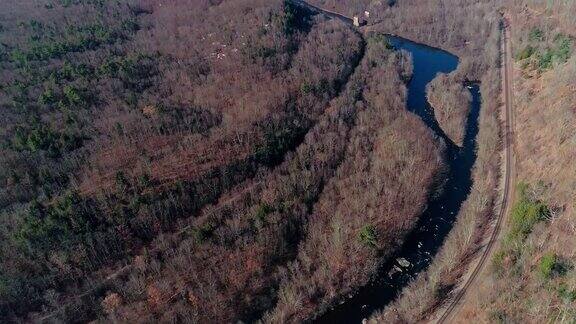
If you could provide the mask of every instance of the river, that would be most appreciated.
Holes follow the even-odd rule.
[[[476,139],[478,132],[478,118],[481,104],[479,86],[476,82],[468,84],[472,97],[471,108],[468,118],[463,146],[460,148],[451,142],[439,126],[434,116],[432,108],[426,99],[426,86],[439,72],[448,73],[456,69],[459,61],[457,57],[447,52],[394,36],[389,36],[390,44],[398,50],[402,49],[411,53],[413,61],[413,76],[408,85],[407,108],[420,117],[435,134],[446,142],[446,152],[448,168],[447,181],[441,194],[429,200],[427,208],[420,217],[415,229],[407,236],[402,246],[380,269],[374,280],[314,320],[315,323],[360,323],[364,318],[368,318],[374,311],[382,309],[397,297],[400,291],[419,273],[427,268],[452,228],[457,215],[472,186],[471,171],[476,159]]]

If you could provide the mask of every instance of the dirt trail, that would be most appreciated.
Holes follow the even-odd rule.
[[[72,296],[68,298],[55,310],[38,318],[33,319],[34,322],[45,322],[55,317],[63,310],[79,300],[101,291],[109,285],[115,280],[124,276],[135,268],[135,263],[132,261],[128,261],[128,264],[120,267],[109,274],[105,278],[98,282],[91,288],[77,295]],[[208,211],[211,215],[232,203],[244,197],[245,194],[255,188],[261,182],[255,182],[242,190],[242,191],[224,200],[220,200],[216,203],[217,207]],[[192,229],[192,225],[187,225],[170,234],[177,237],[182,236]],[[150,248],[149,243],[145,246],[141,247],[141,252],[136,254],[136,256],[141,255],[146,248]],[[157,248],[151,248],[147,253],[153,253],[157,252]]]
[[[501,207],[492,232],[476,264],[472,263],[469,269],[465,275],[463,283],[456,288],[454,298],[436,313],[442,315],[434,321],[437,323],[449,323],[458,321],[458,315],[461,307],[466,301],[467,294],[477,282],[477,278],[489,264],[498,242],[502,241],[503,233],[502,228],[504,220],[509,213],[514,195],[514,182],[515,174],[514,151],[513,147],[514,143],[514,122],[513,99],[513,70],[512,49],[510,37],[510,25],[508,19],[504,18],[505,25],[503,31],[503,40],[502,44],[503,64],[502,72],[503,76],[503,85],[502,83],[504,97],[503,112],[504,132],[503,137],[504,148],[503,189],[503,194],[501,200]]]
[[[287,1],[298,6],[304,7],[314,12],[320,13],[329,17],[337,19],[348,25],[353,25],[353,19],[350,17],[346,16],[343,14],[333,11],[315,6],[305,1],[301,0],[289,0]]]

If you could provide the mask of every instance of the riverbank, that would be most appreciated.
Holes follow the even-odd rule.
[[[381,311],[373,315],[369,320],[374,323],[404,321],[409,322],[416,322],[426,319],[432,312],[447,296],[463,275],[467,264],[474,259],[483,241],[484,235],[495,212],[496,187],[499,181],[499,150],[500,142],[498,134],[500,123],[496,116],[498,107],[493,105],[483,105],[479,120],[480,126],[478,137],[478,156],[473,172],[474,185],[470,194],[463,205],[452,230],[428,270],[418,275],[402,292],[398,299]],[[492,73],[483,78],[481,91],[483,96],[498,95],[497,89],[491,88],[490,84],[498,84],[498,78]]]
[[[467,198],[472,183],[470,175],[475,159],[476,136],[478,131],[478,118],[480,111],[480,91],[478,85],[472,84],[471,92],[473,99],[463,150],[456,147],[446,136],[435,120],[432,109],[426,99],[426,85],[436,77],[437,72],[448,73],[457,69],[458,58],[447,52],[401,38],[389,36],[390,44],[397,50],[405,51],[411,54],[413,61],[413,75],[408,84],[407,109],[420,117],[439,139],[445,142],[448,167],[447,180],[444,191],[438,196],[429,198],[427,209],[422,214],[415,228],[403,239],[403,243],[399,250],[387,259],[381,266],[375,278],[364,287],[351,294],[339,304],[315,320],[321,323],[351,323],[360,321],[393,300],[401,289],[412,280],[415,275],[427,268],[433,257],[441,246],[445,236],[449,233],[463,201]]]
[[[430,190],[440,174],[444,161],[443,146],[427,125],[416,115],[405,109],[407,92],[403,80],[410,68],[404,53],[392,50],[385,38],[367,38],[367,52],[357,74],[356,84],[349,84],[350,90],[362,92],[344,96],[356,102],[349,107],[358,107],[359,113],[352,131],[343,163],[339,166],[335,177],[328,182],[309,219],[306,230],[307,234],[299,245],[299,251],[296,261],[287,269],[278,293],[279,299],[274,308],[264,317],[264,321],[269,323],[305,321],[313,317],[315,313],[322,312],[352,291],[367,284],[378,271],[381,260],[393,254],[407,233],[412,231],[427,203]],[[328,133],[322,137],[331,138]]]
[[[433,262],[427,270],[419,275],[403,290],[401,295],[393,303],[370,318],[370,322],[374,323],[387,322],[408,322],[431,321],[430,316],[439,305],[451,294],[452,290],[464,275],[468,265],[475,259],[480,248],[485,241],[485,234],[490,227],[490,223],[499,210],[496,188],[500,185],[501,135],[501,121],[503,117],[499,118],[501,92],[500,87],[501,82],[500,71],[496,65],[485,72],[481,79],[482,107],[479,120],[479,129],[477,148],[478,156],[473,171],[474,184],[471,192],[462,207],[453,228]]]

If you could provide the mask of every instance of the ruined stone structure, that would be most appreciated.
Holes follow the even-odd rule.
[[[360,15],[356,15],[354,16],[353,17],[353,25],[357,27],[363,26],[366,25],[367,22],[365,18],[363,17],[358,16]]]

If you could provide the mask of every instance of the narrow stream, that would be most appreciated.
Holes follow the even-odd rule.
[[[406,238],[405,242],[396,254],[392,255],[388,262],[384,263],[375,279],[352,296],[312,321],[322,323],[360,323],[362,319],[367,318],[375,311],[381,309],[396,298],[400,291],[419,273],[427,268],[443,243],[446,236],[450,231],[462,204],[471,190],[471,170],[476,159],[476,137],[478,133],[478,119],[480,108],[480,99],[479,84],[473,83],[468,85],[472,95],[472,105],[468,120],[463,147],[459,148],[448,139],[434,118],[433,111],[426,98],[426,86],[439,72],[448,73],[455,70],[458,64],[458,58],[450,53],[394,36],[388,36],[391,43],[397,50],[404,49],[412,54],[414,70],[413,76],[408,85],[407,107],[412,112],[418,115],[433,132],[447,143],[447,163],[449,167],[448,178],[442,193],[429,201],[428,207],[421,216],[415,228]],[[403,260],[399,263],[400,257],[409,262],[409,267]]]

